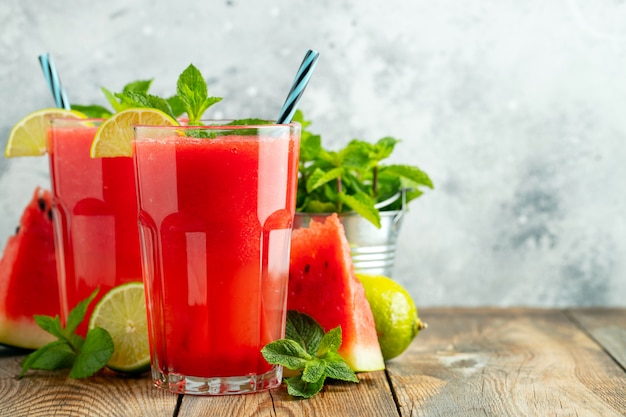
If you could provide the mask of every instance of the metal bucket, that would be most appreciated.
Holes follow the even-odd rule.
[[[351,248],[351,254],[355,271],[373,275],[384,275],[392,278],[395,261],[396,245],[402,220],[406,209],[406,205],[403,197],[403,207],[400,211],[380,211],[381,229],[377,228],[371,223],[356,213],[342,213],[338,215],[345,230],[346,236]],[[294,228],[308,227],[311,220],[321,222],[332,213],[306,213],[296,212],[294,220]]]

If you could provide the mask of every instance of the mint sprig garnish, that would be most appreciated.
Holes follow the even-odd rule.
[[[212,105],[222,100],[222,97],[209,97],[207,85],[200,71],[194,66],[191,63],[180,75],[177,82],[177,95],[181,101],[189,118],[189,124],[194,125],[199,123],[205,111]]]
[[[75,333],[76,329],[85,318],[88,307],[98,293],[97,289],[86,299],[80,302],[70,313],[65,327],[62,326],[58,315],[54,317],[39,315],[34,316],[36,323],[45,331],[55,336],[58,340],[49,343],[31,353],[23,360],[19,378],[23,377],[29,369],[45,370],[70,369],[69,377],[79,379],[88,377],[104,367],[111,357],[114,350],[113,340],[107,331],[98,327],[89,330],[85,338]]]
[[[198,125],[203,115],[210,106],[222,100],[222,98],[209,96],[206,82],[200,71],[191,63],[180,75],[177,82],[175,95],[165,98],[148,93],[152,80],[140,80],[131,82],[125,85],[122,92],[114,93],[101,86],[101,90],[113,111],[101,105],[72,105],[72,109],[82,112],[89,117],[102,118],[110,117],[114,113],[130,108],[154,108],[162,111],[172,117],[177,118],[186,112],[189,125]]]
[[[322,389],[327,378],[352,382],[359,382],[358,378],[338,352],[342,342],[341,326],[339,326],[325,333],[323,328],[310,316],[294,311],[287,311],[286,338],[268,344],[260,351],[269,364],[279,364],[291,370],[300,371],[298,375],[285,378],[289,395],[310,398],[318,393]]]

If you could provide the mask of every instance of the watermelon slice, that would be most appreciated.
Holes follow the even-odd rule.
[[[381,370],[385,368],[376,332],[374,319],[362,285],[355,274],[350,253],[350,248],[342,225],[337,215],[333,214],[325,219],[324,223],[311,221],[309,228],[294,229],[292,233],[289,280],[288,309],[311,315],[327,332],[340,324],[342,331],[343,342],[339,352],[355,372]]]
[[[59,295],[55,255],[50,192],[37,187],[31,201],[24,211],[16,234],[9,238],[0,262],[0,343],[22,348],[35,349],[53,340],[53,336],[40,329],[33,319],[34,314],[54,316],[60,313]]]

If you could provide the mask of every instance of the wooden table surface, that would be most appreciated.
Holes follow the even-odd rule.
[[[387,371],[359,374],[359,384],[334,382],[328,384],[320,394],[309,400],[294,399],[282,388],[258,394],[223,397],[206,397],[176,395],[152,387],[150,377],[127,378],[104,372],[86,380],[70,380],[65,372],[31,372],[21,380],[16,379],[23,353],[0,349],[0,416],[226,416],[233,417],[253,415],[274,416],[626,416],[626,309],[573,309],[423,308],[419,314],[429,325],[403,355],[387,363]]]

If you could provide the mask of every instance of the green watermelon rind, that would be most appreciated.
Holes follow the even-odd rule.
[[[25,318],[9,318],[4,315],[0,315],[0,344],[11,347],[31,350],[36,349],[54,340],[54,336],[44,331],[34,322]]]

